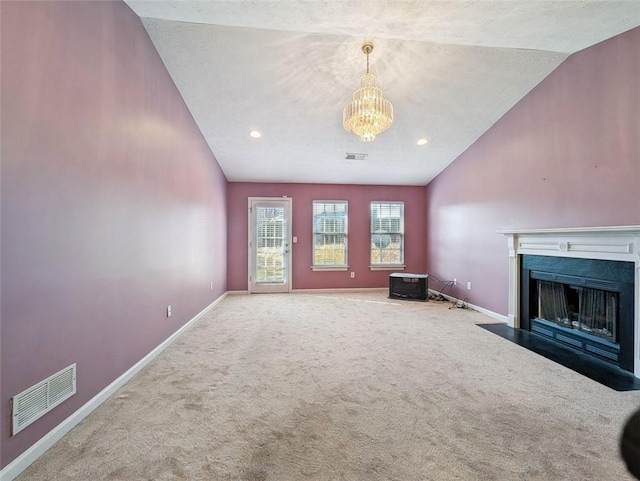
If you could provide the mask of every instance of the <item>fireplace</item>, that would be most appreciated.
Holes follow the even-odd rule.
[[[530,255],[521,255],[521,287],[520,292],[521,328],[553,340],[633,372],[634,282],[634,263],[628,262]]]
[[[513,328],[526,330],[620,367],[640,379],[640,226],[614,226],[608,227],[522,230],[500,232],[508,236],[509,248],[509,310],[507,322]]]

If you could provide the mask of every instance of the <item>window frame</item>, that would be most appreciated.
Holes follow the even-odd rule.
[[[369,207],[370,233],[369,237],[370,241],[369,267],[371,271],[380,270],[402,270],[406,269],[405,260],[405,204],[403,201],[371,201]],[[373,237],[375,235],[399,235],[401,240],[400,255],[400,262],[380,263],[373,263],[374,246],[375,244]],[[383,210],[383,206],[389,206],[387,210],[391,211],[394,206],[400,206],[400,219],[397,231],[391,229],[391,221],[387,222],[389,227],[385,230],[379,228],[374,230],[374,219],[373,215],[374,209],[374,205],[377,205],[379,210]],[[380,252],[385,248],[378,248]],[[391,219],[391,216],[387,216],[386,219]],[[377,217],[382,219],[384,217]]]
[[[315,271],[345,271],[349,269],[348,260],[348,239],[349,235],[348,231],[349,209],[348,201],[344,200],[312,200],[312,264],[311,268]],[[344,242],[344,262],[340,264],[316,264],[316,235],[334,235],[343,236]],[[334,208],[333,212],[337,212],[337,205],[344,205],[344,232],[328,232],[324,230],[317,229],[316,218],[316,205],[324,205],[333,204]]]

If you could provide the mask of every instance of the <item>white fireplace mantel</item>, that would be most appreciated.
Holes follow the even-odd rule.
[[[631,226],[621,226],[511,230],[498,231],[507,236],[509,252],[509,301],[508,324],[516,329],[520,327],[519,311],[520,267],[519,255],[537,255],[633,262],[635,267],[634,310],[634,375],[640,378],[640,224]]]

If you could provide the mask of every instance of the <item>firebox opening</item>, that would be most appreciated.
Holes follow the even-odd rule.
[[[556,282],[537,280],[537,303],[533,304],[532,316],[535,320],[552,322],[559,326],[576,331],[588,336],[594,336],[618,345],[618,315],[619,293],[586,287],[569,285]]]

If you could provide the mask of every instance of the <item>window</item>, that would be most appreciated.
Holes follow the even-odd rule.
[[[371,256],[371,267],[397,266],[402,266],[404,262],[404,202],[371,202],[370,207]]]
[[[347,235],[348,213],[348,205],[346,201],[313,201],[313,267],[328,268],[347,268]]]

